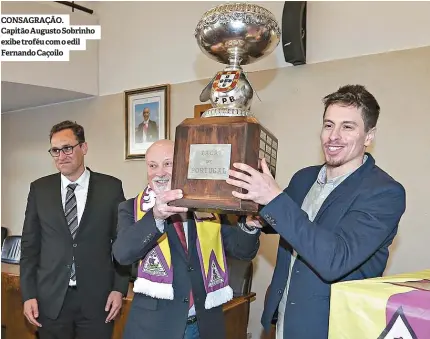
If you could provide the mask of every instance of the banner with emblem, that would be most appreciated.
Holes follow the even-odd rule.
[[[329,339],[421,339],[430,338],[430,269],[417,272],[363,280],[337,283],[332,285],[331,292],[329,330]]]
[[[240,71],[221,71],[217,73],[217,74],[212,85],[214,90],[217,92],[228,92],[234,89],[236,86],[239,80],[240,76]]]

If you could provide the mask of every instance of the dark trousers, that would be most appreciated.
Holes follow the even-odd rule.
[[[101,309],[100,316],[94,319],[89,319],[83,316],[80,299],[76,288],[69,287],[65,298],[63,306],[58,318],[54,320],[48,318],[41,314],[38,320],[41,323],[42,327],[38,329],[40,339],[111,339],[113,328],[113,322],[105,323],[105,321],[108,313]]]

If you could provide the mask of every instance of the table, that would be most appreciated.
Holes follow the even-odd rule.
[[[1,284],[1,312],[2,310],[1,320],[2,326],[6,326],[6,339],[35,339],[37,327],[29,324],[23,314],[23,309],[20,289],[19,276],[19,265],[15,265],[2,263]],[[247,339],[247,328],[249,317],[249,311],[250,303],[255,300],[256,293],[250,293],[249,295],[235,298],[223,306],[223,310],[225,318],[228,339]],[[130,283],[127,296],[124,300],[123,308],[120,316],[115,321],[112,339],[121,339],[134,294],[132,290],[132,284]]]

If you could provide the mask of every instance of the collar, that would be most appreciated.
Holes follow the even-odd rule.
[[[328,184],[337,185],[341,182],[348,176],[356,170],[356,169],[343,175],[327,180],[326,171],[326,165],[324,165],[320,170],[318,174],[317,180],[318,184],[323,185]],[[365,153],[362,164],[364,164],[368,159],[368,155],[366,154]]]
[[[65,189],[70,183],[74,183],[79,184],[77,185],[84,188],[88,188],[89,182],[90,173],[88,169],[86,167],[85,169],[81,176],[74,182],[71,181],[62,174],[61,175],[61,179],[62,189]]]

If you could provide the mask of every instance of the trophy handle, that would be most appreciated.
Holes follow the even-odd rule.
[[[213,83],[216,77],[216,74],[212,79],[205,87],[202,91],[200,95],[200,101],[203,102],[207,101],[210,99],[211,89]]]
[[[253,88],[253,87],[251,83],[247,77],[246,73],[243,71],[242,73],[244,77],[247,81],[247,85],[249,85],[250,89],[250,93],[255,93],[260,102],[261,102],[260,96],[259,98],[257,91]]]

